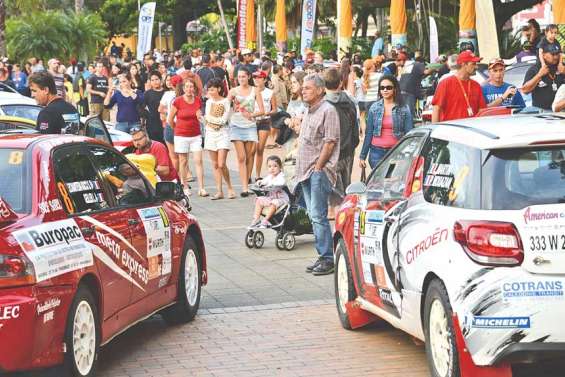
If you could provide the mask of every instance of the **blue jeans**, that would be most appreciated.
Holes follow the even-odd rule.
[[[389,149],[371,146],[369,152],[368,161],[371,168],[372,169],[376,168],[375,167],[388,151]]]
[[[328,210],[328,203],[329,195],[332,190],[331,183],[324,172],[313,172],[311,176],[306,180],[300,183],[307,210],[312,223],[316,249],[321,258],[327,259],[333,262],[333,245],[332,230],[329,222],[327,218]]]
[[[139,128],[140,124],[139,122],[116,122],[115,127],[117,130],[125,132],[129,134],[132,127],[137,126],[138,126]]]

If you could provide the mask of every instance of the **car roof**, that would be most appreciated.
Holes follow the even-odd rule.
[[[98,143],[96,144],[107,145],[104,143],[96,139],[80,136],[71,135],[39,134],[0,134],[0,148],[4,148],[27,149],[32,143],[36,143],[39,145],[50,145],[50,148],[60,145],[85,142]]]
[[[5,92],[0,92],[0,105],[33,105],[38,106],[37,102],[33,99],[22,95],[17,93]]]
[[[491,149],[561,144],[565,146],[565,114],[553,113],[538,114],[510,115],[461,119],[428,126],[431,130],[431,137],[452,141],[482,149]]]

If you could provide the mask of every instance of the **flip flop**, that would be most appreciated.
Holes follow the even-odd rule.
[[[267,149],[272,149],[276,148],[276,145],[274,144],[269,144],[264,147]]]
[[[197,180],[193,177],[189,177],[191,178],[187,178],[186,182],[193,182]]]
[[[224,195],[222,194],[217,193],[218,194],[216,194],[210,198],[212,199],[210,200],[219,200],[224,199]]]
[[[204,190],[199,190],[198,195],[198,196],[203,197],[207,197],[210,195]]]

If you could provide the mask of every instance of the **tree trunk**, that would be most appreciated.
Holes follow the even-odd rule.
[[[77,14],[83,11],[84,5],[84,0],[75,0],[75,11]]]
[[[370,13],[371,12],[367,9],[364,10],[367,12],[363,12],[362,19],[361,17],[362,35],[360,35],[364,38],[368,37],[367,36],[368,28],[368,21]]]
[[[0,55],[5,57],[7,55],[6,50],[5,29],[5,23],[6,7],[5,0],[0,0]]]

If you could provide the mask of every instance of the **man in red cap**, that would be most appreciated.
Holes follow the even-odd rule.
[[[456,119],[466,118],[475,116],[481,108],[486,108],[486,103],[480,85],[475,81],[471,79],[477,68],[477,63],[482,59],[469,50],[465,50],[460,53],[457,58],[457,64],[459,67],[455,74],[441,81],[438,86],[432,102],[433,107],[432,122],[446,121]]]

